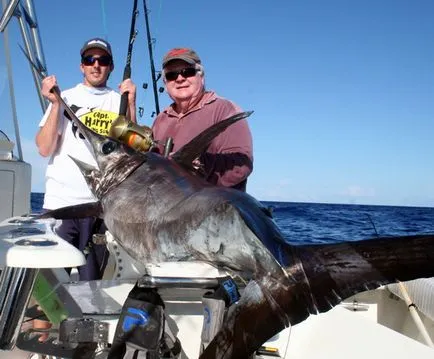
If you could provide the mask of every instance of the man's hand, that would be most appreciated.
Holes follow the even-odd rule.
[[[200,163],[199,157],[197,158],[192,161],[193,168],[196,170],[203,170],[204,166],[201,162]]]
[[[42,80],[42,86],[41,91],[43,96],[48,99],[51,103],[55,104],[59,104],[59,102],[55,95],[53,94],[51,90],[55,87],[57,86],[57,80],[55,76],[53,75],[49,75],[51,76],[48,76]]]
[[[35,332],[38,332],[38,329],[41,329],[40,335],[38,339],[39,342],[45,342],[49,337],[49,333],[44,332],[52,327],[52,324],[49,322],[43,320],[35,319],[33,321],[33,328]]]
[[[128,92],[128,102],[131,106],[131,104],[135,104],[136,98],[136,86],[131,79],[126,79],[118,86],[121,94]]]
[[[137,123],[136,116],[136,87],[134,83],[133,83],[131,79],[126,79],[118,86],[121,94],[128,93],[127,119],[128,118],[131,122]]]

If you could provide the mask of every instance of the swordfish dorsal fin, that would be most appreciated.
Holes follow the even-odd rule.
[[[101,217],[103,211],[100,202],[91,202],[87,203],[59,208],[54,210],[50,210],[36,217],[37,218],[46,218],[65,219],[69,219],[91,217]]]
[[[223,132],[228,127],[236,122],[249,116],[254,112],[252,111],[245,112],[241,112],[215,124],[202,132],[181,148],[172,156],[172,159],[184,167],[188,169],[192,169],[192,161],[202,154],[208,147],[213,139]]]

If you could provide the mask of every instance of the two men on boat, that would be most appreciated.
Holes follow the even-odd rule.
[[[187,48],[174,48],[165,55],[162,62],[163,80],[169,95],[174,102],[158,115],[152,127],[155,143],[162,143],[169,137],[173,139],[172,154],[205,129],[241,111],[234,103],[219,96],[214,92],[205,89],[205,70],[200,58],[194,50]],[[89,189],[80,171],[72,160],[70,156],[89,164],[95,166],[93,155],[85,140],[64,113],[60,104],[52,92],[58,87],[56,77],[52,75],[45,78],[42,83],[42,93],[51,102],[40,123],[40,128],[36,137],[36,144],[41,155],[50,158],[46,173],[46,186],[43,209],[49,210],[71,205],[93,202],[95,198]],[[62,91],[61,95],[84,124],[100,134],[108,135],[111,124],[117,117],[120,105],[120,94],[107,86],[108,79],[114,68],[112,49],[108,42],[100,38],[94,38],[85,42],[80,51],[81,60],[80,69],[83,74],[83,82],[70,89]],[[214,184],[230,187],[245,191],[247,179],[253,168],[253,158],[252,137],[246,120],[241,120],[213,140],[208,150],[197,159],[195,164],[202,172],[206,180]],[[101,222],[93,217],[63,220],[56,232],[63,238],[87,254],[87,265],[78,268],[80,280],[101,279],[107,258],[106,246],[93,243],[92,235],[100,230]],[[120,93],[128,93],[128,116],[131,121],[136,122],[136,110],[135,106],[136,88],[132,80],[126,79],[119,87]]]

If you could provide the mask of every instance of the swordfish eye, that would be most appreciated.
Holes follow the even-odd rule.
[[[118,145],[116,142],[112,141],[107,141],[102,145],[102,149],[101,149],[103,154],[107,155],[111,153],[115,150],[117,149]]]

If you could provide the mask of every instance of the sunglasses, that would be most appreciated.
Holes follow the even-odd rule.
[[[178,71],[174,71],[166,72],[165,75],[165,79],[168,81],[173,81],[177,79],[179,75],[180,75],[185,78],[187,78],[195,76],[198,71],[200,71],[193,67],[189,67]]]
[[[112,64],[112,58],[109,56],[102,56],[98,57],[90,56],[84,56],[86,57],[82,57],[82,64],[86,66],[90,66],[94,65],[97,60],[99,64],[99,65],[104,67]]]

